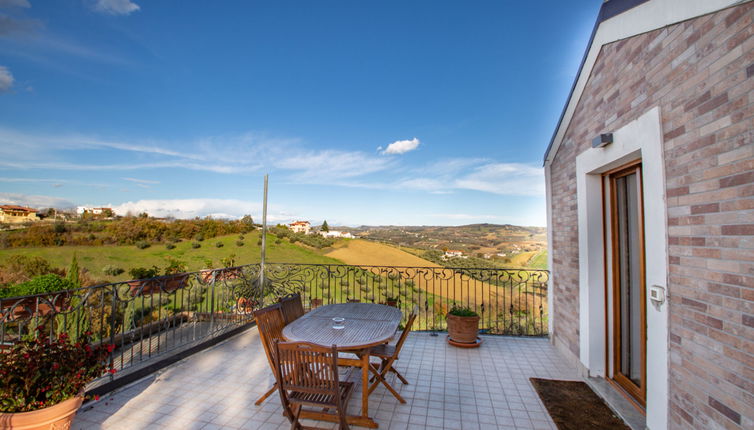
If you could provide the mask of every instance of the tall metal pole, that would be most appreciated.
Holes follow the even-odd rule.
[[[263,211],[262,218],[262,228],[261,249],[260,280],[260,288],[264,288],[265,269],[266,251],[267,218],[267,211],[268,189],[268,173],[264,177]]]

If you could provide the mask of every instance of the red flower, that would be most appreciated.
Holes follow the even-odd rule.
[[[107,348],[108,353],[112,353],[115,348],[115,344],[109,344],[108,343]]]
[[[112,368],[107,371],[111,374],[115,374],[117,372],[115,368]]]
[[[98,395],[94,395],[94,399],[95,401],[99,400],[100,396]]]

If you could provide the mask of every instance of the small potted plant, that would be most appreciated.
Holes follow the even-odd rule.
[[[470,308],[453,305],[446,315],[448,334],[448,343],[454,346],[465,347],[476,347],[481,344],[481,340],[478,336],[479,324],[480,316]]]
[[[38,328],[36,339],[20,340],[12,348],[0,355],[0,425],[0,429],[41,429],[68,428],[84,399],[85,386],[95,379],[115,370],[108,365],[109,354],[113,351],[114,345],[99,344],[95,346],[91,346],[91,332],[85,332],[75,343],[64,333],[55,338],[48,338],[46,333],[49,329],[42,326]]]

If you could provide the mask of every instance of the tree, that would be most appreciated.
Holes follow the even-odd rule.
[[[322,225],[321,227],[321,231],[328,232],[329,232],[329,227],[326,220],[324,220]]]
[[[74,253],[72,259],[67,275],[67,278],[75,288],[80,288],[79,269],[76,253]]]

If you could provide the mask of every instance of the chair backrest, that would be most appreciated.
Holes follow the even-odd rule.
[[[332,396],[333,405],[340,406],[339,383],[337,360],[338,356],[336,346],[326,347],[306,342],[276,342],[274,346],[276,350],[275,361],[276,378],[282,393],[291,391]]]
[[[275,351],[274,342],[283,340],[282,331],[285,325],[285,320],[281,310],[281,305],[277,303],[254,312],[254,315],[262,343],[270,366],[274,369],[274,355]]]
[[[286,325],[293,321],[300,317],[305,313],[300,294],[296,293],[294,294],[290,294],[279,299]]]
[[[403,331],[400,336],[398,341],[395,346],[395,356],[397,357],[411,330],[413,324],[418,315],[418,310],[419,312],[418,306],[414,306],[412,311],[408,318],[407,322]]]

